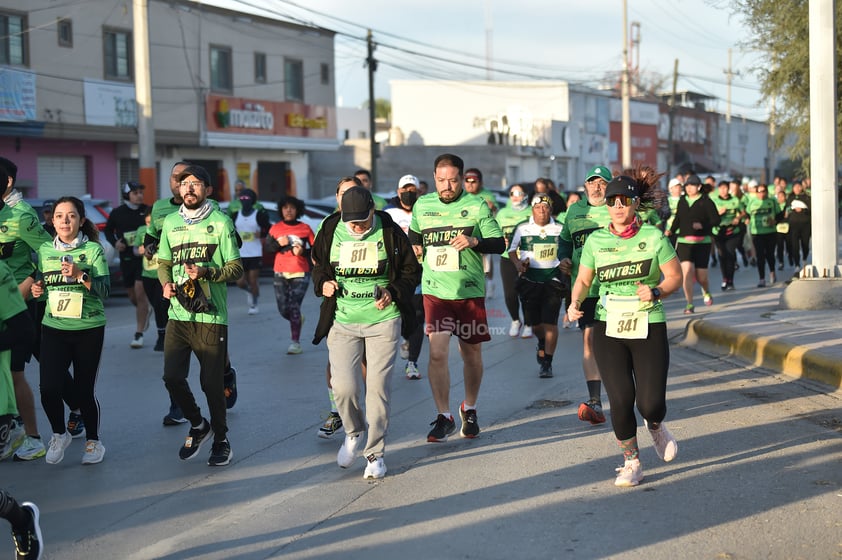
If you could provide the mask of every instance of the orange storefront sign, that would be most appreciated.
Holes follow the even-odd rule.
[[[206,124],[208,132],[245,134],[332,139],[336,137],[336,112],[335,107],[311,105],[301,103],[268,101],[213,95],[208,95],[206,105]]]

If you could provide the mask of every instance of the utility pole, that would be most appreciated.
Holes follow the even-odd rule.
[[[490,0],[485,0],[484,9],[485,14],[486,42],[485,48],[486,76],[486,80],[492,80],[492,45],[493,27],[492,12]]]
[[[622,35],[623,45],[622,55],[623,61],[621,95],[622,116],[621,131],[622,152],[621,163],[623,168],[627,169],[631,167],[630,113],[629,88],[629,54],[627,0],[623,0],[623,31]]]
[[[668,180],[672,177],[672,172],[671,168],[674,163],[674,141],[673,143],[674,133],[675,108],[676,101],[678,74],[678,70],[679,60],[675,58],[672,90],[669,103],[669,110],[668,147],[667,170],[666,176]]]
[[[135,89],[137,113],[138,148],[139,170],[139,182],[145,186],[144,195],[144,202],[150,206],[158,199],[157,192],[156,161],[154,127],[152,116],[152,103],[149,53],[148,0],[133,0],[133,20],[134,26],[133,39],[135,70]]]
[[[732,70],[732,49],[728,48],[728,67],[726,71],[727,81],[726,119],[726,148],[725,167],[726,172],[731,173],[730,167],[731,145],[731,87],[732,77],[734,74]]]
[[[373,54],[375,49],[371,29],[368,29],[367,38],[368,55],[366,61],[368,69],[369,109],[370,154],[370,168],[372,187],[372,191],[376,190],[377,184],[376,160],[377,158],[377,143],[375,137],[376,132],[375,109],[374,82],[374,73],[377,68],[377,62],[374,58]]]

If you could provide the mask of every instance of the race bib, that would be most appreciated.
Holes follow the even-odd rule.
[[[359,268],[376,269],[378,266],[377,249],[377,243],[372,241],[356,241],[352,242],[346,241],[341,243],[339,254],[339,268]]]
[[[603,305],[606,310],[606,335],[613,338],[630,339],[645,339],[648,335],[648,312],[640,310],[641,300],[636,296],[627,296],[607,295],[603,300]]]
[[[557,245],[553,243],[537,243],[533,245],[533,255],[536,261],[541,262],[551,262],[556,260],[557,249]]]
[[[427,248],[426,258],[431,270],[441,272],[454,272],[459,270],[459,254],[458,250],[451,246],[438,246]]]
[[[50,312],[53,317],[80,319],[82,315],[83,299],[83,295],[81,292],[55,291],[48,291],[48,303],[50,308]]]
[[[145,257],[141,258],[143,270],[149,271],[153,271],[158,269],[158,260],[156,255],[151,258],[153,259],[148,259]]]
[[[254,240],[256,236],[254,232],[241,232],[240,234],[243,242],[249,242]]]

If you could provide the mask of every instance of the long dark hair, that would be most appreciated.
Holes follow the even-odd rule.
[[[66,196],[56,199],[53,206],[54,210],[59,204],[69,202],[74,206],[80,218],[84,219],[80,226],[80,231],[86,235],[90,241],[99,242],[99,232],[94,223],[86,218],[85,207],[83,201],[76,197],[70,196]]]
[[[667,195],[662,189],[658,187],[658,182],[664,174],[657,171],[650,166],[642,164],[638,164],[635,168],[625,169],[619,174],[629,176],[635,180],[640,194],[640,207],[643,209],[659,209],[667,203]]]

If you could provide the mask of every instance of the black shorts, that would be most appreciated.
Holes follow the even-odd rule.
[[[692,244],[684,243],[677,243],[676,252],[680,262],[684,262],[691,261],[697,269],[707,269],[711,254],[711,243],[696,243]]]
[[[525,325],[533,327],[542,324],[548,324],[553,325],[557,324],[564,295],[564,284],[556,281],[534,282],[522,277],[517,280],[516,287],[522,306]]]
[[[260,270],[262,263],[262,257],[243,257],[241,259],[244,271],[255,270]]]
[[[599,297],[586,297],[579,306],[579,310],[583,312],[583,316],[578,319],[578,328],[583,331],[587,328],[592,327],[596,321],[595,316],[595,312]]]
[[[129,260],[125,260],[121,259],[120,263],[123,285],[127,288],[134,286],[135,282],[142,282],[142,257],[133,257]]]

